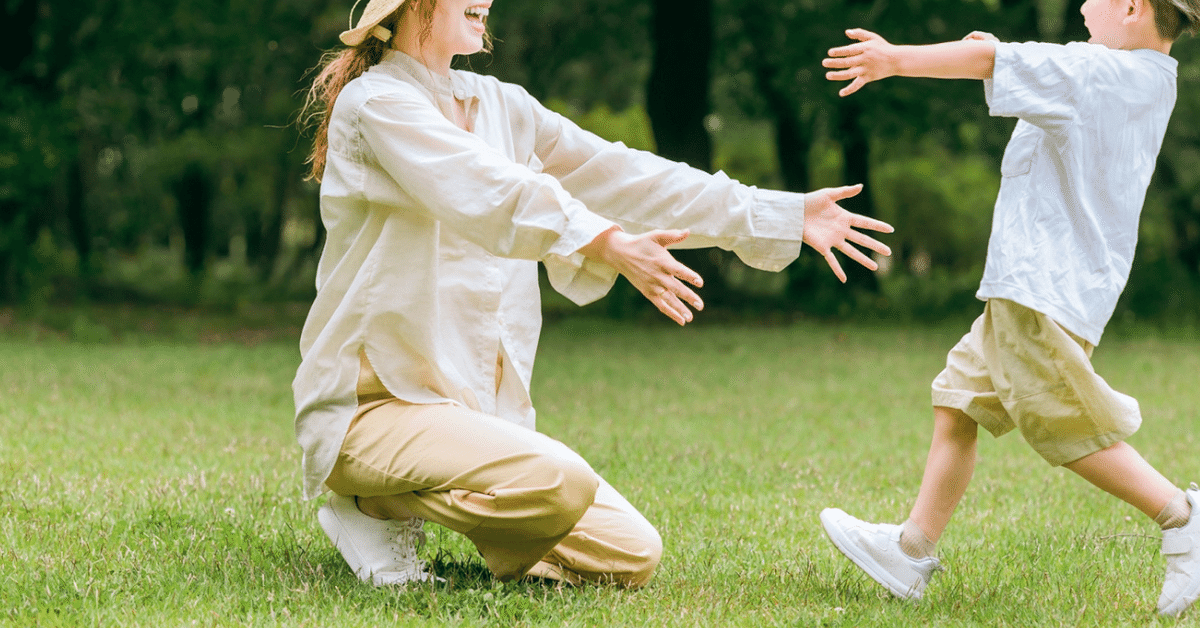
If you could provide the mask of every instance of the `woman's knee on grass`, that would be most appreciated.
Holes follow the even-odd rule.
[[[651,527],[647,530],[643,530],[637,539],[642,546],[630,552],[630,572],[617,581],[621,585],[630,588],[640,588],[648,584],[661,561],[663,550],[661,537],[655,528]]]
[[[589,464],[576,454],[564,448],[564,452],[555,451],[538,455],[520,476],[513,478],[506,487],[496,492],[497,507],[503,507],[504,502],[528,515],[522,526],[525,530],[534,530],[547,537],[562,535],[570,531],[593,503],[600,480]]]

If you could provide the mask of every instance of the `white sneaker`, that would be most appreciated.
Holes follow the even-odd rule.
[[[417,557],[418,550],[425,545],[424,520],[417,518],[398,520],[379,520],[362,513],[358,508],[354,497],[346,497],[335,494],[318,510],[318,521],[357,577],[376,586],[401,585],[411,582],[423,582],[434,578],[426,571],[426,564]]]
[[[893,595],[905,599],[919,600],[934,571],[942,570],[938,560],[933,557],[918,559],[912,558],[903,552],[899,542],[901,527],[897,525],[867,523],[859,520],[838,509],[824,509],[819,515],[826,533],[837,549],[875,580],[888,589]]]
[[[1193,482],[1186,493],[1192,509],[1188,523],[1181,527],[1163,531],[1161,552],[1166,558],[1167,564],[1164,584],[1157,606],[1159,614],[1170,616],[1178,615],[1200,597],[1200,488]]]

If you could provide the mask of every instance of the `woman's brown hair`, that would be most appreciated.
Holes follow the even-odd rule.
[[[307,94],[305,102],[299,114],[299,122],[302,129],[317,125],[312,148],[306,163],[312,164],[308,178],[320,182],[325,169],[330,117],[338,95],[347,84],[381,61],[391,43],[369,35],[363,42],[355,46],[324,53],[318,66],[319,70]],[[417,10],[423,26],[420,37],[423,42],[432,33],[432,18],[437,0],[408,0],[391,16],[381,21],[380,25],[392,32],[402,12],[408,10]]]

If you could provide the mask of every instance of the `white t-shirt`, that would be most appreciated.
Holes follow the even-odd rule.
[[[396,397],[414,403],[452,403],[533,428],[536,419],[528,391],[541,322],[537,263],[545,263],[552,287],[581,305],[603,296],[616,280],[613,268],[584,258],[577,250],[615,223],[633,234],[659,228],[687,228],[691,233],[684,246],[726,248],[754,267],[777,272],[798,256],[803,234],[803,195],[750,187],[599,138],[545,108],[519,87],[469,72],[436,75],[407,55],[393,51],[341,91],[330,118],[328,158],[321,187],[321,210],[327,236],[317,272],[317,294],[300,338],[302,358],[294,383],[297,437],[304,452],[304,494],[315,498],[333,466],[357,405],[356,390],[362,348],[382,384]],[[449,119],[454,98],[466,103],[470,132],[458,128]],[[497,361],[504,362],[497,386]]]
[[[1094,44],[997,43],[993,78],[984,82],[991,115],[1020,117],[1003,157],[1001,186],[995,209],[984,274],[977,297],[1009,299],[1046,314],[1093,345],[1097,345],[1128,278],[1136,246],[1140,212],[1176,97],[1177,60],[1152,50],[1121,51]]]

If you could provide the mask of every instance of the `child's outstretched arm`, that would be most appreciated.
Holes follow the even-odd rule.
[[[973,33],[961,41],[915,46],[900,46],[891,44],[877,34],[863,29],[848,29],[846,35],[859,42],[829,50],[822,66],[835,69],[825,74],[828,80],[852,80],[850,84],[839,91],[839,96],[847,96],[857,91],[866,83],[893,76],[921,77],[930,78],[988,79],[992,77],[995,58],[995,38],[983,33]]]

